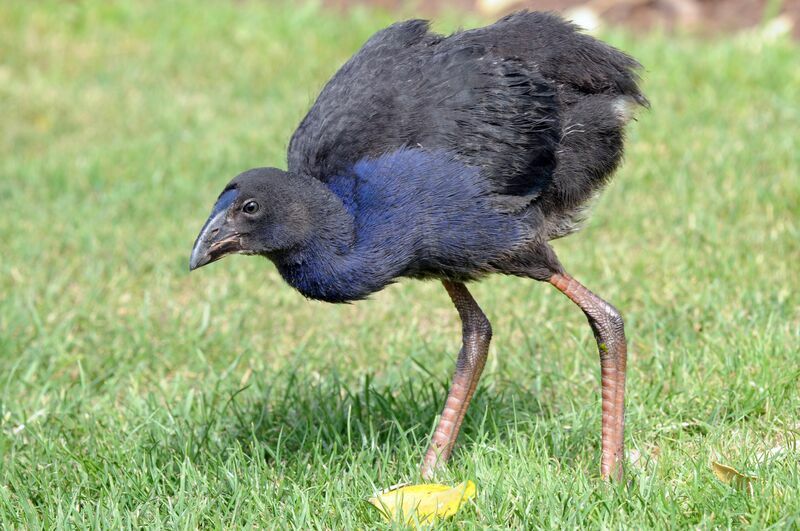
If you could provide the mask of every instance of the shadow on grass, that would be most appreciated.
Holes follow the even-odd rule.
[[[268,463],[307,462],[310,455],[338,453],[347,454],[370,448],[393,449],[408,448],[422,456],[446,397],[448,383],[423,375],[401,380],[397,384],[376,386],[368,374],[356,384],[347,384],[334,373],[322,378],[316,373],[295,371],[271,375],[269,384],[258,382],[231,395],[223,406],[218,399],[217,418],[200,430],[205,433],[214,431],[218,452],[236,445],[248,453],[261,452]],[[564,430],[565,419],[576,412],[559,414],[530,391],[513,382],[498,382],[479,386],[463,424],[454,458],[458,459],[459,449],[465,449],[481,441],[506,442],[524,435],[539,438],[549,456],[563,462],[569,462],[586,449],[587,439],[593,442],[597,435],[593,422],[573,422],[571,429]],[[201,444],[197,451],[213,450]]]

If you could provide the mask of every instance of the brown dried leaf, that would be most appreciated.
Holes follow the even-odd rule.
[[[758,479],[754,476],[746,475],[741,473],[732,467],[713,461],[712,462],[712,468],[715,475],[721,482],[731,485],[735,488],[743,491],[752,496],[754,492],[753,483]]]

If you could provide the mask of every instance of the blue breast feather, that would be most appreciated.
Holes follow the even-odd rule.
[[[493,263],[525,240],[525,226],[519,217],[493,208],[495,197],[478,169],[463,165],[445,152],[416,149],[402,149],[374,159],[364,159],[356,163],[351,170],[329,180],[329,187],[341,200],[355,220],[355,243],[343,253],[318,250],[310,254],[289,281],[308,297],[337,302],[362,299],[401,276],[467,279],[488,271]]]

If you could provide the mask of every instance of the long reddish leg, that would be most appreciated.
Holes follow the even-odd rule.
[[[462,321],[462,346],[457,359],[456,369],[445,405],[421,468],[422,477],[429,480],[433,475],[436,468],[444,465],[450,455],[469,404],[485,364],[492,332],[490,323],[463,283],[443,281],[444,286],[451,298]]]
[[[601,365],[602,411],[602,447],[601,470],[602,476],[622,480],[624,472],[624,402],[627,350],[623,321],[617,309],[593,293],[576,280],[565,273],[556,273],[548,281],[562,292],[581,308],[585,314],[593,331],[599,349]]]

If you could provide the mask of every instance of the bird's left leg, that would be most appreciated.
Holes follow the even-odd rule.
[[[624,400],[626,373],[627,348],[623,320],[616,308],[593,293],[565,272],[552,274],[549,281],[583,310],[594,333],[600,354],[601,366],[602,408],[602,444],[601,473],[603,477],[623,480],[624,450]]]
[[[442,282],[456,308],[462,321],[462,347],[458,356],[455,372],[446,402],[421,468],[423,478],[428,479],[432,477],[437,466],[443,466],[451,452],[467,409],[485,364],[492,332],[490,323],[463,283],[444,281]]]

